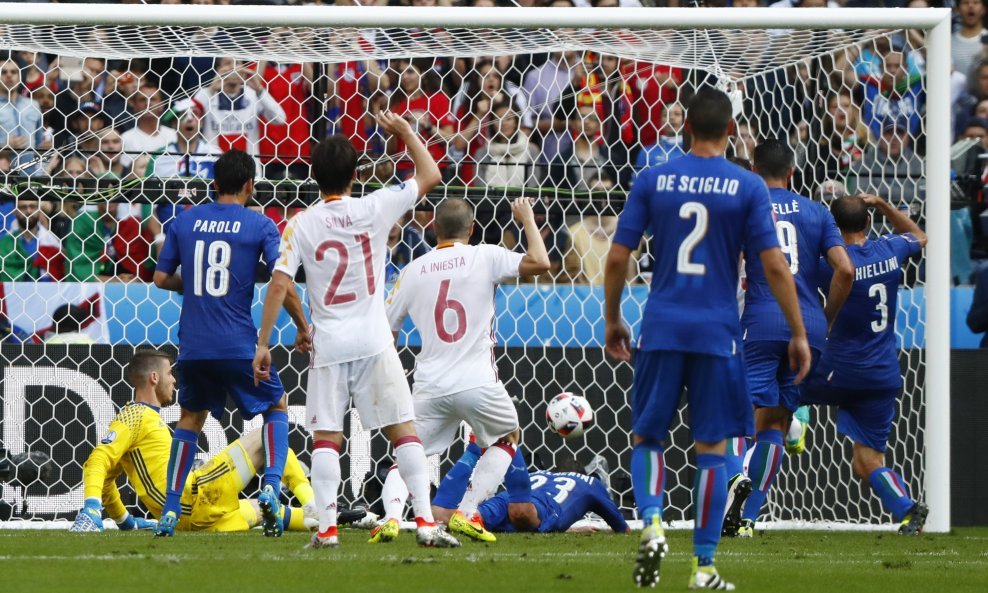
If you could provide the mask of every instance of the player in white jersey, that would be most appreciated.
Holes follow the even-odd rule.
[[[339,454],[343,439],[344,417],[352,402],[363,426],[369,429],[381,428],[394,447],[399,470],[412,494],[420,545],[447,547],[460,545],[457,540],[435,524],[430,507],[428,466],[424,450],[415,430],[411,395],[386,319],[384,303],[384,272],[388,233],[392,226],[441,180],[439,168],[407,121],[387,111],[377,117],[381,128],[405,142],[415,167],[415,178],[357,199],[350,196],[358,158],[350,139],[337,135],[321,141],[312,152],[312,175],[321,190],[322,202],[293,217],[283,233],[279,257],[265,301],[254,364],[255,379],[265,379],[271,366],[268,345],[275,320],[299,266],[305,268],[313,330],[311,364],[308,373],[306,411],[308,427],[314,438],[311,479],[320,513],[319,531],[314,535],[310,547],[337,546],[337,501],[341,478]]]
[[[406,315],[411,317],[422,339],[422,348],[416,360],[413,393],[417,429],[428,455],[444,452],[454,443],[461,421],[470,424],[478,446],[486,449],[475,467],[471,490],[467,492],[449,522],[450,531],[483,541],[495,541],[476,514],[480,503],[495,493],[515,455],[519,436],[518,417],[513,402],[498,377],[493,354],[494,340],[495,292],[502,279],[542,275],[551,265],[529,198],[517,198],[511,207],[515,216],[523,226],[529,244],[525,255],[492,245],[469,245],[474,228],[474,214],[469,204],[462,199],[447,199],[436,210],[434,223],[438,244],[435,250],[411,262],[403,270],[386,304],[392,332],[399,332]],[[389,472],[382,495],[386,505],[386,521],[373,532],[371,542],[390,541],[398,535],[398,523],[408,493],[395,471]]]

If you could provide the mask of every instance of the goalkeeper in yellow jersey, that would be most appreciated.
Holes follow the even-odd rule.
[[[176,380],[172,373],[172,362],[169,356],[153,350],[144,350],[136,353],[126,369],[126,379],[134,389],[134,400],[121,409],[83,466],[85,502],[70,531],[101,531],[103,507],[121,530],[152,529],[157,522],[131,516],[123,504],[115,480],[123,471],[140,500],[155,518],[160,518],[165,500],[165,486],[172,434],[160,415],[160,408],[173,404]],[[177,528],[184,530],[221,531],[244,531],[260,523],[261,517],[257,501],[239,498],[240,492],[264,464],[260,430],[255,430],[235,441],[212,459],[191,473],[181,497],[181,517]],[[311,505],[313,491],[294,453],[289,449],[283,480],[301,505]],[[285,527],[296,530],[307,530],[304,510],[283,505]]]

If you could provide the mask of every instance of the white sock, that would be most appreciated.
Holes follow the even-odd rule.
[[[434,523],[434,519],[431,509],[428,463],[422,444],[417,437],[403,437],[396,442],[395,455],[400,476],[406,485],[410,495],[413,511],[417,522]]]
[[[509,444],[498,443],[484,451],[475,468],[470,488],[465,494],[459,506],[459,510],[469,519],[477,512],[479,504],[494,494],[503,481],[514,456],[514,448]]]
[[[311,484],[314,490],[315,500],[319,513],[319,531],[324,534],[328,529],[337,527],[337,512],[338,492],[341,481],[341,471],[338,451],[328,446],[320,446],[314,449],[311,459]]]
[[[405,504],[409,496],[409,491],[398,470],[397,466],[393,466],[388,473],[382,489],[382,500],[385,512],[385,520],[394,519],[400,521],[404,514]]]

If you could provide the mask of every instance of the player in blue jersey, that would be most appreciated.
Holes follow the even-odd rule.
[[[788,430],[791,417],[800,404],[794,373],[790,368],[787,349],[790,333],[785,317],[772,293],[762,264],[756,253],[745,249],[746,287],[744,310],[741,320],[744,336],[744,356],[749,390],[755,409],[755,443],[746,477],[743,471],[745,441],[743,437],[734,438],[728,449],[727,461],[729,478],[728,509],[724,522],[723,534],[751,537],[755,523],[784,458],[783,436]],[[844,246],[844,242],[830,213],[823,205],[788,190],[794,170],[794,153],[785,141],[769,139],[757,146],[754,152],[753,170],[763,178],[768,188],[774,216],[777,237],[794,279],[800,307],[812,353],[818,358],[826,340],[828,325],[835,317],[850,291],[854,270]],[[817,285],[822,255],[834,271],[828,291],[826,312],[820,302]]]
[[[231,150],[218,159],[214,167],[216,201],[186,210],[169,225],[153,281],[160,288],[184,294],[179,327],[180,342],[177,368],[181,414],[172,440],[167,477],[167,498],[155,536],[172,536],[180,514],[180,497],[195,457],[198,438],[209,412],[220,418],[229,394],[246,420],[263,413],[263,441],[265,456],[265,470],[259,499],[265,535],[280,536],[283,529],[278,493],[288,449],[288,419],[285,392],[275,372],[269,379],[255,384],[252,365],[257,334],[251,314],[257,264],[261,258],[272,271],[279,254],[280,235],[272,220],[245,207],[254,190],[255,161],[243,151]],[[284,303],[297,328],[297,348],[308,348],[308,326],[298,296],[294,291]]]
[[[927,241],[925,233],[909,217],[878,196],[845,196],[832,203],[831,211],[847,245],[847,251],[855,267],[855,275],[851,293],[837,317],[820,360],[803,390],[801,399],[803,403],[837,406],[837,431],[853,439],[853,471],[863,481],[867,481],[886,509],[901,523],[899,532],[906,535],[920,534],[928,513],[928,505],[913,500],[904,481],[895,471],[885,466],[885,450],[902,388],[895,324],[898,290],[903,278],[903,266],[909,258],[919,256]],[[867,239],[871,223],[868,207],[879,210],[896,233],[874,240]]]
[[[611,498],[606,485],[600,478],[577,472],[555,472],[541,471],[529,473],[523,457],[517,454],[513,459],[504,480],[506,490],[486,500],[479,505],[478,512],[486,529],[495,532],[565,532],[588,513],[594,513],[600,516],[615,533],[631,531],[620,510]],[[446,522],[452,517],[467,489],[471,473],[482,452],[479,446],[471,442],[455,465],[442,481],[433,500],[433,512],[437,520]]]
[[[705,87],[694,95],[687,110],[686,129],[692,139],[690,152],[668,163],[641,171],[621,214],[605,268],[605,337],[607,353],[621,361],[631,361],[630,332],[622,321],[621,300],[629,257],[639,246],[646,229],[650,229],[655,268],[638,338],[632,393],[633,450],[631,464],[634,492],[639,514],[645,525],[632,578],[640,587],[653,586],[658,582],[660,563],[668,549],[661,523],[664,475],[663,452],[685,386],[688,398],[689,418],[696,451],[694,554],[690,588],[733,589],[733,585],[721,579],[714,566],[714,554],[720,538],[727,493],[725,461],[726,439],[752,433],[753,413],[746,386],[736,296],[741,248],[761,260],[771,290],[779,300],[793,334],[787,352],[791,365],[799,370],[797,382],[809,371],[811,357],[790,266],[779,248],[768,191],[760,177],[724,159],[728,138],[734,129],[731,101],[724,92]]]

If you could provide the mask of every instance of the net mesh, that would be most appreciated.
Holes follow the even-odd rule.
[[[175,346],[181,298],[149,285],[164,228],[187,205],[207,199],[213,160],[230,147],[248,150],[256,159],[260,178],[255,205],[283,228],[287,219],[317,196],[307,177],[311,143],[334,132],[348,135],[363,155],[356,194],[400,178],[411,169],[402,147],[378,133],[372,115],[386,108],[409,117],[443,169],[443,181],[428,202],[465,195],[477,208],[477,239],[522,250],[522,233],[510,218],[507,196],[534,195],[553,268],[534,282],[503,285],[498,296],[497,362],[509,392],[517,398],[525,447],[538,467],[602,464],[621,507],[633,508],[628,472],[631,369],[605,359],[602,352],[603,261],[626,193],[640,168],[668,161],[687,149],[682,133],[683,106],[695,88],[708,82],[729,89],[739,109],[730,154],[748,160],[759,139],[786,137],[798,153],[793,190],[826,201],[846,192],[877,192],[921,220],[925,205],[922,36],[910,31],[674,31],[453,29],[449,30],[0,26],[0,48],[12,50],[2,81],[16,116],[0,154],[5,205],[0,253],[4,316],[2,446],[11,454],[42,450],[53,459],[27,488],[13,480],[2,486],[1,519],[70,517],[82,503],[81,466],[118,408],[131,396],[121,371],[136,345]],[[807,454],[787,459],[763,518],[873,524],[888,521],[875,498],[861,490],[849,469],[850,443],[837,435],[831,411],[814,411]],[[918,495],[923,485],[924,320],[923,262],[910,262],[897,313],[905,388],[889,452],[890,461]],[[352,421],[344,463],[347,502],[376,504],[380,486],[379,464],[390,464],[386,443]],[[683,412],[667,452],[668,519],[691,519],[693,469]],[[545,403],[562,390],[583,393],[596,409],[596,424],[582,440],[565,441],[545,430]],[[429,209],[408,214],[390,236],[389,282],[411,260],[435,244]],[[291,406],[293,447],[308,461],[303,430],[305,358],[280,349],[276,354]],[[652,257],[643,244],[630,270],[626,314],[636,326],[646,297]],[[230,414],[207,424],[200,457],[209,457],[256,424]],[[407,332],[399,338],[405,363],[411,365],[418,337]],[[459,444],[435,462],[435,479],[463,449]],[[286,347],[293,342],[292,328],[280,325],[275,337]],[[254,309],[259,309],[265,275],[261,270]],[[97,346],[52,345],[94,341]]]

